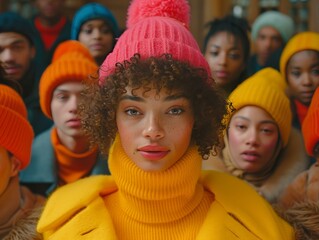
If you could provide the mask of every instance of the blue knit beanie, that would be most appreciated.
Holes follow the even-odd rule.
[[[78,36],[82,25],[86,22],[90,20],[97,19],[102,19],[106,21],[110,26],[114,34],[114,37],[118,37],[120,32],[117,21],[111,11],[104,6],[100,4],[96,3],[88,3],[79,9],[75,14],[73,18],[72,24],[71,35],[71,39],[76,40],[78,40]]]
[[[258,17],[257,17],[252,26],[252,39],[255,41],[261,28],[268,26],[272,27],[278,31],[281,35],[282,38],[285,43],[291,38],[294,33],[294,23],[291,17],[277,11],[266,11]]]
[[[15,32],[23,35],[29,39],[32,44],[36,43],[35,42],[35,33],[33,28],[31,24],[28,19],[26,19],[17,13],[8,11],[0,14],[0,33],[7,32]]]

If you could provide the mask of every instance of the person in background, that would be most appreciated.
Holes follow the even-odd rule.
[[[303,33],[296,34],[287,44],[282,53],[280,61],[280,71],[287,86],[288,94],[291,100],[291,106],[293,113],[293,126],[298,129],[301,129],[301,125],[307,113],[313,95],[316,89],[319,85],[319,34],[314,32],[301,32]]]
[[[225,91],[228,96],[246,77],[246,70],[248,59],[250,55],[250,42],[248,34],[249,32],[249,27],[248,22],[244,19],[231,16],[227,16],[221,19],[217,19],[209,23],[209,29],[204,41],[204,50],[203,48],[204,55],[210,66],[213,77],[219,87]]]
[[[113,50],[116,40],[120,34],[120,30],[117,22],[114,16],[110,10],[104,6],[98,3],[88,3],[80,8],[75,14],[73,18],[72,26],[71,31],[71,39],[79,41],[87,47],[98,65],[102,64],[106,56]]]
[[[71,22],[68,17],[64,15],[65,4],[66,0],[33,0],[34,6],[38,10],[35,16],[30,20],[34,28],[36,41],[35,48],[36,46],[36,59],[37,67],[41,69],[41,74],[45,69],[51,62],[52,57],[55,50],[58,45],[62,42],[66,40],[70,39],[71,26]]]
[[[32,240],[41,239],[41,237],[36,231],[37,220],[39,219],[41,210],[46,198],[34,194],[27,188],[19,185],[19,172],[27,166],[30,160],[31,146],[34,135],[32,128],[27,119],[27,110],[20,95],[14,90],[6,85],[0,84],[0,174],[0,239],[4,240],[19,239],[28,239]]]
[[[108,176],[94,176],[81,180],[58,189],[49,199],[37,227],[38,231],[47,239],[127,239],[131,240],[193,239],[293,239],[293,229],[275,213],[271,207],[256,191],[243,181],[227,174],[215,172],[201,173],[202,157],[208,156],[214,145],[219,147],[219,137],[223,127],[222,120],[226,110],[226,100],[216,86],[210,75],[210,69],[195,39],[189,30],[189,4],[184,0],[133,0],[128,10],[127,30],[120,37],[112,53],[108,55],[99,70],[99,82],[94,79],[88,80],[80,106],[79,114],[83,123],[83,129],[108,157],[108,163],[112,174]],[[251,209],[251,202],[257,207]],[[59,211],[55,211],[57,205]]]
[[[276,70],[272,68],[264,68],[246,80],[233,91],[229,97],[231,103],[233,108],[229,108],[229,115],[224,119],[227,125],[227,129],[224,136],[225,147],[220,150],[219,154],[215,156],[211,156],[208,160],[204,160],[203,168],[226,172],[244,180],[250,184],[263,196],[271,203],[275,202],[282,191],[292,180],[296,175],[306,169],[310,164],[303,146],[302,136],[298,130],[291,130],[291,119],[292,115],[289,105],[289,100],[284,91],[285,87],[281,78],[281,74]]]
[[[319,88],[317,88],[315,94],[314,94],[307,114],[302,124],[302,133],[304,137],[305,146],[308,154],[316,159],[316,162],[312,164],[310,168],[299,174],[294,180],[285,190],[280,197],[276,205],[276,209],[295,227],[297,233],[298,239],[319,239],[319,163]]]
[[[293,21],[291,17],[277,11],[266,11],[256,18],[252,25],[252,29],[251,36],[255,53],[250,57],[247,70],[248,76],[251,76],[262,68],[270,66],[278,70],[279,70],[279,61],[282,49],[289,40],[294,34],[294,25]],[[275,54],[277,58],[272,57]],[[269,63],[269,60],[274,61]]]
[[[78,115],[78,103],[81,98],[81,92],[83,89],[82,81],[86,79],[89,75],[96,73],[98,67],[89,52],[87,48],[77,41],[67,40],[59,45],[56,50],[52,62],[45,71],[42,76],[40,82],[40,100],[41,108],[48,118],[52,119],[54,123],[53,128],[47,130],[36,137],[32,146],[31,164],[20,174],[20,179],[21,183],[27,186],[34,192],[47,196],[58,187],[90,175],[103,174],[108,174],[107,160],[100,155],[97,147],[89,147],[89,138],[83,134],[81,127],[81,121]]]
[[[35,44],[35,35],[32,27],[27,20],[18,14],[13,12],[5,12],[0,14],[0,60],[1,70],[0,83],[6,84],[12,86],[21,90],[21,94],[28,111],[28,118],[36,135],[49,128],[52,126],[52,121],[47,118],[43,113],[40,107],[38,89],[38,84],[42,72],[38,69],[34,58],[36,53]]]

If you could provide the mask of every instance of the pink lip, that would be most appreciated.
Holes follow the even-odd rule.
[[[256,162],[260,157],[260,155],[255,151],[246,151],[241,154],[244,160],[250,162]]]
[[[11,75],[16,74],[20,72],[20,68],[18,67],[7,67],[3,69],[6,71],[4,72],[8,75]]]
[[[101,50],[105,47],[101,44],[93,44],[89,46],[91,47],[90,48],[93,50]]]
[[[225,71],[216,71],[216,77],[221,78],[226,78],[228,75],[229,74]]]
[[[75,128],[81,127],[81,121],[78,119],[72,119],[68,121],[67,122],[67,126]]]
[[[148,145],[137,149],[140,154],[145,158],[149,160],[150,160],[154,161],[159,160],[163,158],[169,153],[169,149],[168,149],[165,147],[157,145]]]

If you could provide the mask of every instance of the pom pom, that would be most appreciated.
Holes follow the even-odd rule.
[[[129,28],[138,22],[148,17],[153,17],[157,16],[168,17],[175,19],[181,22],[185,27],[189,29],[190,17],[190,7],[187,0],[132,0],[130,5],[128,9],[128,13],[126,25],[128,29]]]

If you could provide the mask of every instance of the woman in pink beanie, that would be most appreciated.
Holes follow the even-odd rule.
[[[42,233],[45,239],[116,239],[160,240],[165,239],[294,239],[293,230],[284,220],[278,217],[269,204],[248,185],[234,177],[222,173],[212,172],[203,173],[201,169],[202,158],[207,158],[215,146],[219,146],[223,115],[226,113],[226,102],[210,77],[210,69],[189,29],[189,4],[184,0],[133,0],[128,11],[127,29],[120,37],[113,52],[109,54],[100,69],[99,78],[88,81],[84,100],[80,105],[80,113],[84,129],[89,135],[93,144],[97,144],[109,156],[108,163],[112,175],[91,177],[59,189],[50,197],[38,224],[38,231]],[[252,201],[257,209],[250,208]]]

